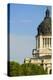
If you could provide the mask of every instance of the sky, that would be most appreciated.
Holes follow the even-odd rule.
[[[9,25],[10,29],[10,59],[11,61],[15,61],[21,63],[23,63],[25,58],[28,57],[30,58],[33,57],[32,54],[32,49],[35,49],[36,47],[36,41],[35,37],[37,34],[37,28],[39,24],[43,21],[45,16],[45,12],[47,8],[47,6],[35,5],[20,4],[10,4],[10,17],[9,15],[10,19],[10,23],[9,21],[10,27]]]

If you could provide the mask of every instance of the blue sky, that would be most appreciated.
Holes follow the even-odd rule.
[[[19,62],[19,63],[23,63],[24,59],[24,58],[29,57],[33,57],[32,54],[32,49],[35,48],[36,48],[36,42],[35,37],[37,34],[37,28],[40,23],[41,23],[44,18],[46,9],[47,9],[47,6],[42,6],[38,5],[40,6],[36,5],[28,5],[24,4],[26,5],[22,4],[10,4],[10,60],[13,60]]]

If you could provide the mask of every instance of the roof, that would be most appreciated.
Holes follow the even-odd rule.
[[[45,13],[45,16],[43,21],[42,21],[38,27],[38,35],[51,35],[52,31],[51,30],[51,22],[50,11],[47,9]]]

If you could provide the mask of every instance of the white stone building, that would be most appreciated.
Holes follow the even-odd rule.
[[[47,69],[48,74],[51,73],[52,69],[52,64],[51,60],[52,54],[52,48],[51,41],[52,37],[51,24],[51,18],[49,9],[47,9],[45,13],[45,15],[44,19],[38,27],[38,29],[37,27],[38,32],[35,38],[36,40],[36,49],[33,49],[32,52],[33,58],[27,58],[23,61],[26,63],[30,63],[29,62],[34,64],[43,65],[44,69]]]

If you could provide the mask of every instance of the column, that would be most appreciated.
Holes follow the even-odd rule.
[[[49,48],[50,46],[50,37],[49,39]]]
[[[46,38],[46,46],[48,49],[48,38]]]
[[[38,48],[38,37],[37,39],[37,50]]]
[[[50,48],[51,46],[51,37],[50,39]]]
[[[45,46],[45,38],[43,38],[43,49]]]
[[[43,49],[44,47],[44,37],[43,39]]]
[[[36,49],[38,49],[38,37],[36,37]]]
[[[49,37],[48,39],[48,48],[49,46]]]
[[[40,35],[39,40],[40,41],[39,44],[40,49],[44,48],[43,47],[43,42],[42,35]]]
[[[38,48],[40,48],[40,39],[38,37]]]
[[[45,39],[45,48],[46,46],[46,37]]]
[[[37,48],[37,36],[36,38],[36,50]]]
[[[44,49],[45,47],[45,37],[44,39]]]

